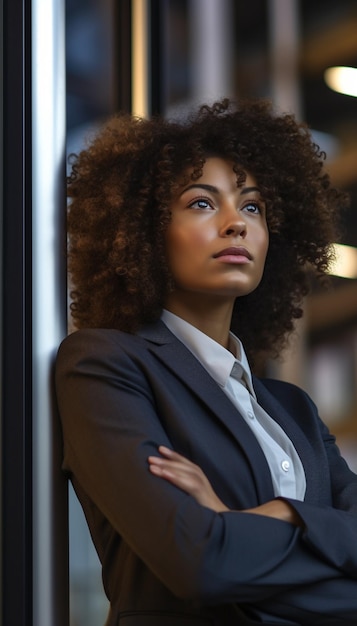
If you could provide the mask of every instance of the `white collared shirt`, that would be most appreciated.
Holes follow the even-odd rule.
[[[247,358],[240,340],[230,332],[230,351],[184,320],[171,312],[164,310],[161,319],[173,334],[186,346],[213,378],[236,407],[251,429],[262,449],[270,469],[275,497],[280,496],[303,500],[306,489],[306,480],[304,470],[299,456],[292,442],[277,422],[269,416],[263,408],[258,404],[253,386],[251,373]]]

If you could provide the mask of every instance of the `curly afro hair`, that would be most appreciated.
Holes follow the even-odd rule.
[[[110,119],[88,146],[78,156],[72,155],[72,172],[68,180],[69,205],[68,214],[69,249],[69,269],[73,288],[71,310],[76,327],[111,327],[134,333],[143,324],[157,320],[173,283],[166,259],[165,234],[170,218],[170,204],[184,180],[200,178],[206,158],[213,155],[231,161],[238,178],[244,170],[255,177],[266,204],[270,243],[262,282],[254,292],[236,300],[231,328],[242,340],[251,358],[262,351],[276,357],[294,326],[294,320],[302,316],[301,303],[309,288],[308,269],[320,278],[325,275],[332,257],[331,243],[336,240],[339,210],[347,204],[346,196],[332,187],[327,174],[323,170],[324,153],[313,142],[306,124],[297,122],[292,115],[276,113],[268,100],[247,100],[235,103],[226,99],[211,106],[204,105],[184,121],[172,121],[157,117],[147,120],[120,113]]]

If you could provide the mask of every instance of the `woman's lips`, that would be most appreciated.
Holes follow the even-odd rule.
[[[220,259],[225,262],[238,264],[247,263],[252,260],[252,257],[248,250],[242,247],[229,247],[215,254],[214,258]]]

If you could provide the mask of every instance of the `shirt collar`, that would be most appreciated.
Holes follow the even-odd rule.
[[[199,361],[212,377],[223,389],[226,385],[236,360],[243,369],[243,374],[244,382],[251,394],[255,397],[250,368],[242,343],[234,334],[230,332],[230,351],[225,348],[198,329],[178,316],[164,309],[161,316],[162,320],[169,329],[191,352]]]

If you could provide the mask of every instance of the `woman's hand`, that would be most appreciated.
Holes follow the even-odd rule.
[[[160,446],[159,451],[162,457],[150,456],[148,459],[150,471],[155,475],[167,480],[195,498],[198,503],[211,509],[217,512],[224,512],[229,510],[219,498],[214,491],[208,479],[200,467],[193,463],[183,456],[164,446]],[[278,498],[250,509],[241,510],[240,512],[261,515],[288,522],[296,526],[303,526],[302,520],[291,505],[283,499]]]
[[[229,510],[218,497],[214,491],[210,483],[200,467],[196,465],[181,455],[164,446],[160,446],[159,451],[162,457],[150,456],[148,459],[150,471],[157,476],[164,478],[195,498],[198,503],[211,509],[217,512],[221,512]]]

